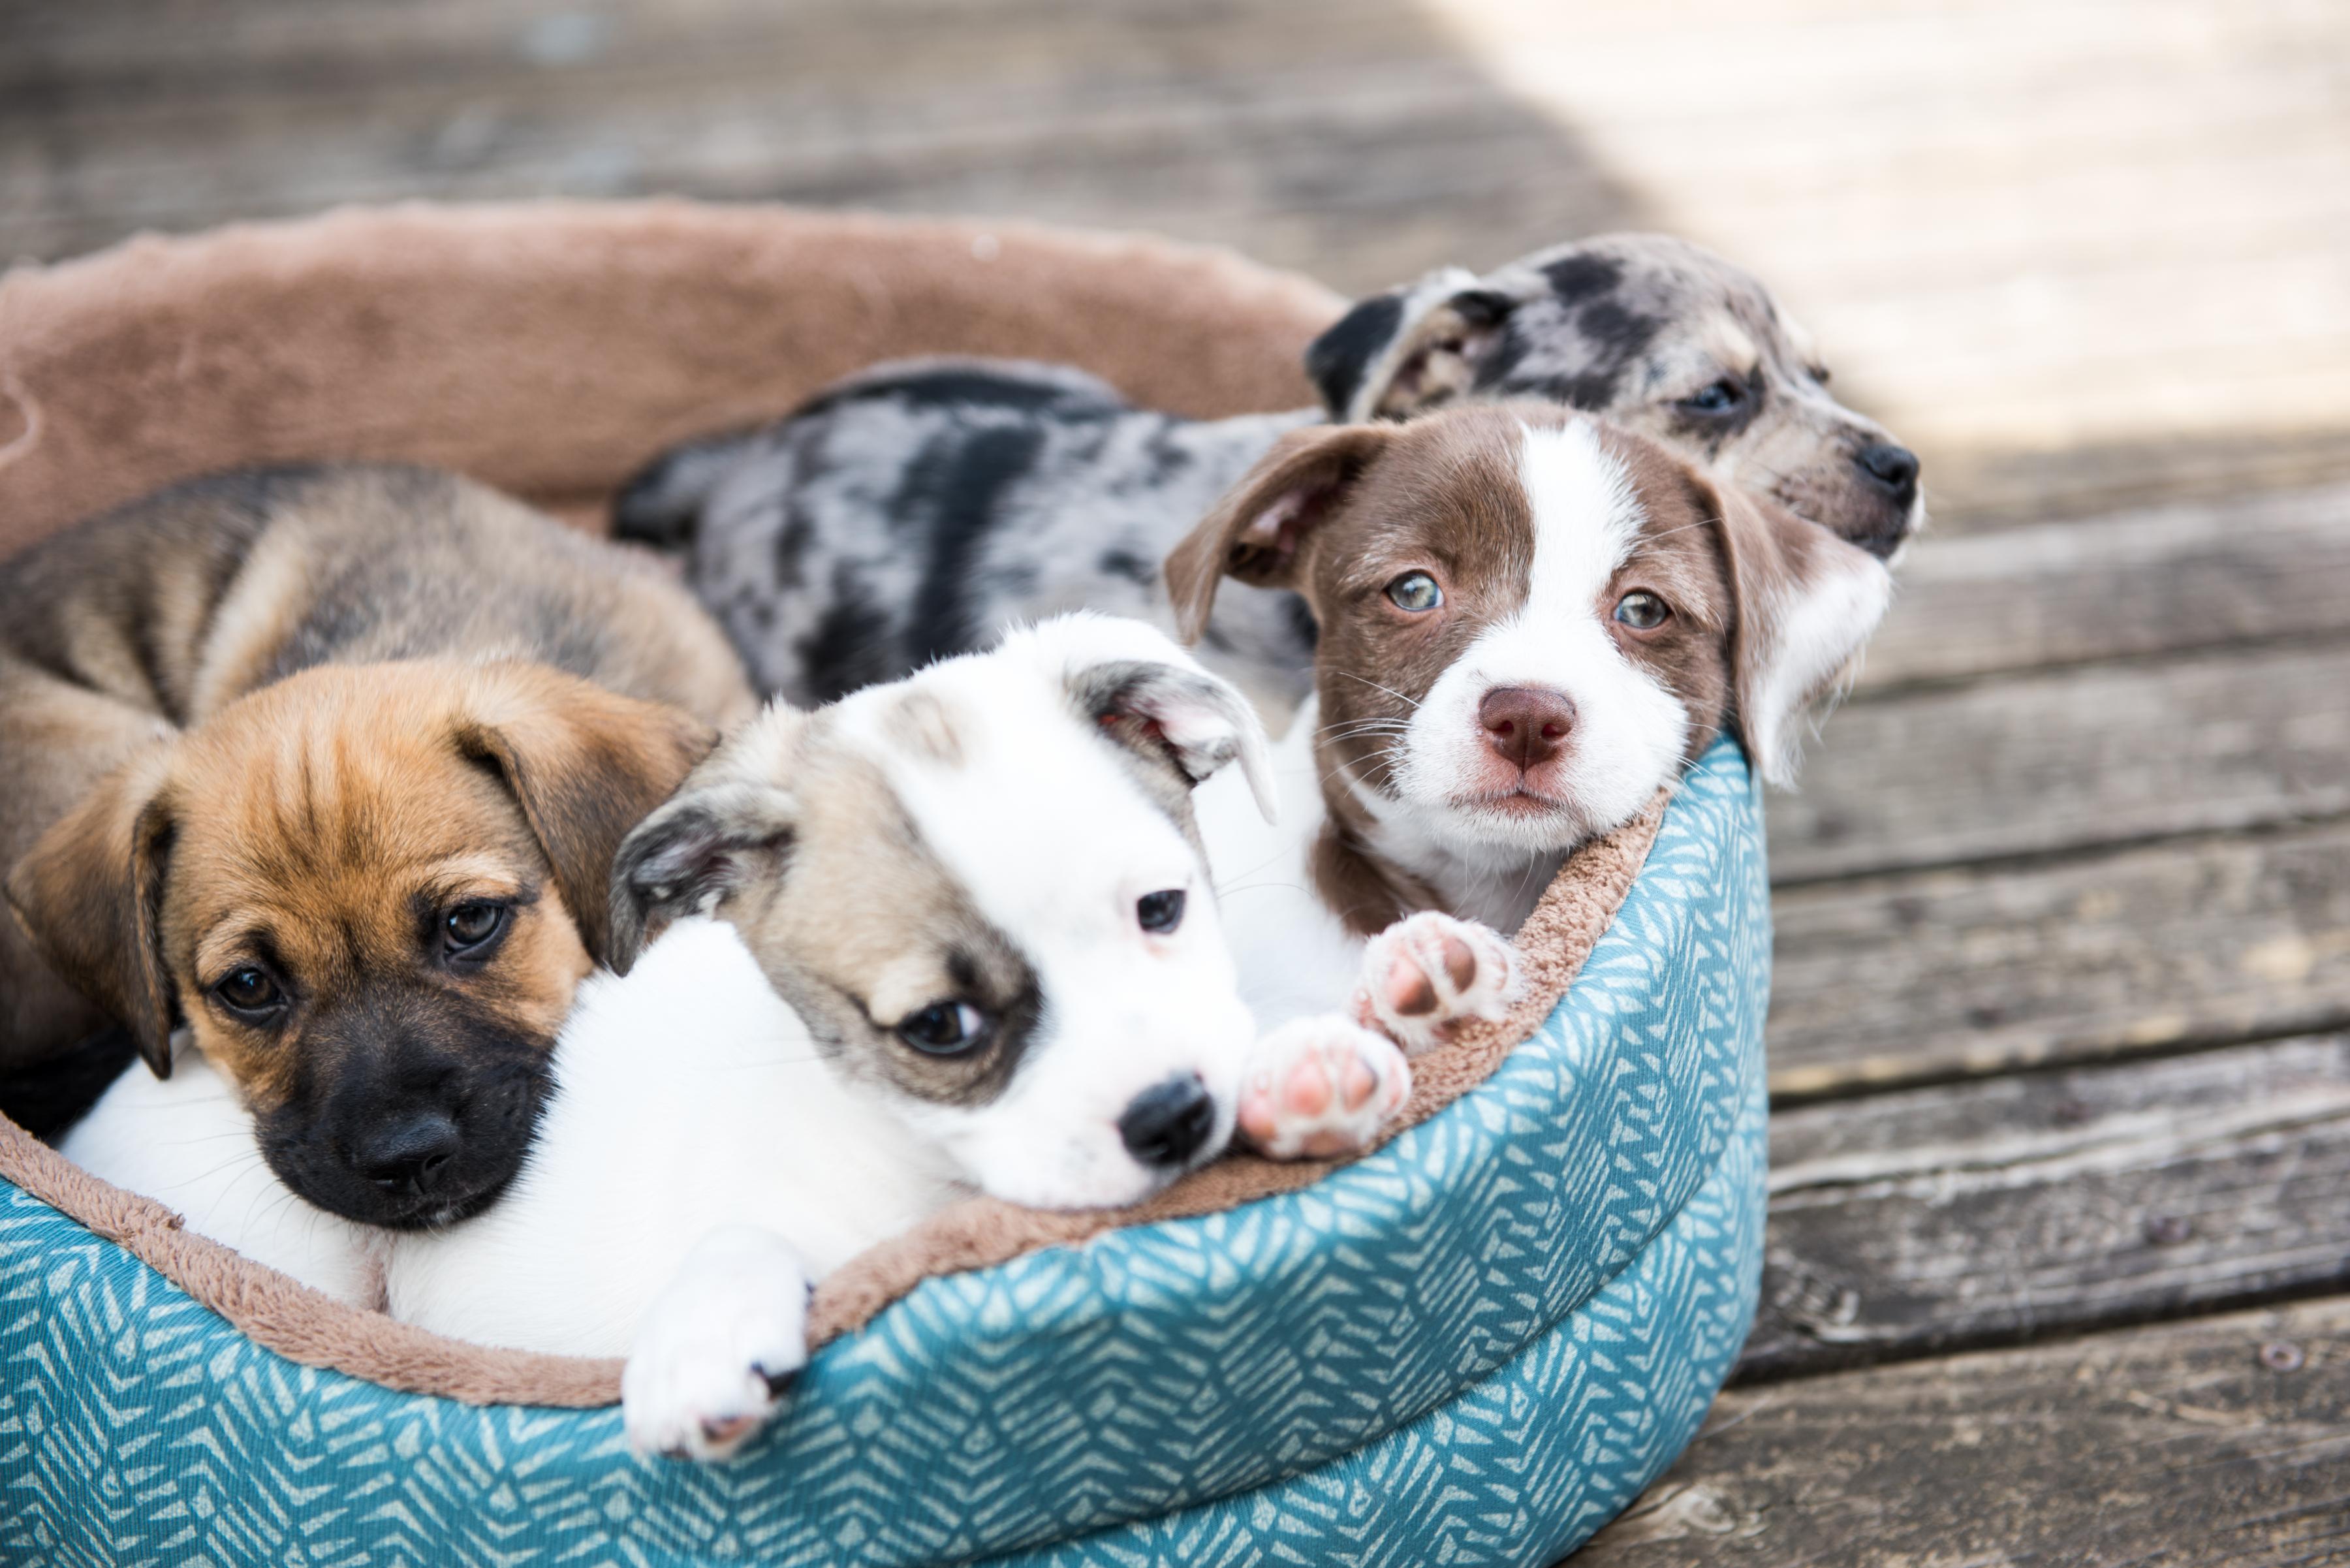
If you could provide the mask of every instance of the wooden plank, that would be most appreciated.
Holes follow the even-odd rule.
[[[2031,865],[1930,872],[1779,890],[1773,900],[1776,943],[1769,1040],[1773,1090],[1782,1100],[1852,1093],[1854,1089],[2350,1025],[2350,824],[2249,836],[2226,836]]]
[[[1747,1380],[2237,1306],[2280,1295],[2350,1291],[2350,1035],[2332,1034],[2106,1067],[2012,1076],[1780,1111],[1772,1127],[1772,1201],[1762,1311],[1740,1367]]]
[[[2251,492],[2333,485],[2350,476],[2350,430],[2298,424],[2289,429],[2216,434],[2197,432],[2139,432],[2136,437],[2052,448],[1946,450],[1930,455],[1928,483],[1934,538],[2050,520],[2094,516],[2118,508],[2189,502],[2229,503]]]
[[[1793,882],[2311,820],[2350,810],[2350,645],[2235,652],[2208,653],[1991,680],[1963,688],[1853,702],[1831,719],[1797,794],[1776,795],[1769,807],[1774,875]]]
[[[2350,631],[2350,485],[2337,485],[1949,538],[1928,535],[1903,560],[1897,607],[1871,645],[1858,690],[1866,691],[2105,659],[2183,651],[2252,640]]]
[[[0,257],[70,254],[143,227],[183,230],[357,200],[665,192],[1046,217],[1227,243],[1353,290],[1383,286],[1441,260],[1488,264],[1575,231],[1659,223],[1723,246],[1759,270],[1809,322],[1852,392],[1921,446],[1942,516],[2095,507],[2193,480],[2212,490],[2350,475],[2349,302],[2336,261],[2350,236],[2341,68],[2344,16],[2286,0],[2214,9],[2198,0],[1873,8],[1826,0],[1700,1],[1572,17],[1535,0],[1326,1],[1190,7],[1157,0],[1013,0],[980,10],[939,0],[691,0],[550,6],[538,0],[259,0],[162,10],[130,0],[14,7],[0,57]]]
[[[547,194],[619,196],[660,192],[912,212],[1018,216],[1233,244],[1269,263],[1312,271],[1344,290],[1367,290],[1415,275],[1471,234],[1477,254],[1515,255],[1570,234],[1639,222],[1640,209],[1565,136],[1470,83],[1378,92],[1367,80],[1351,103],[1280,102],[1259,112],[1142,104],[1078,114],[1043,98],[983,123],[926,129],[892,119],[888,103],[858,106],[828,126],[782,124],[765,107],[772,84],[712,85],[698,100],[636,102],[622,93],[548,111],[527,95],[481,101],[427,89],[404,97],[377,121],[352,122],[338,105],[252,116],[232,125],[147,129],[96,145],[71,138],[66,163],[28,165],[13,202],[0,182],[0,254],[73,254],[143,227],[183,233],[233,217],[288,215],[346,201],[504,199]],[[1333,166],[1342,153],[1377,176],[1341,175]],[[1459,170],[1483,171],[1464,190]]]
[[[56,254],[111,239],[135,224],[186,230],[233,216],[294,213],[339,201],[659,192],[1040,217],[1240,243],[1268,261],[1316,266],[1342,286],[1384,286],[1450,254],[1461,229],[1517,252],[1638,214],[1565,130],[1502,97],[1409,4],[1321,4],[1202,12],[1155,5],[627,5],[546,16],[540,6],[355,6],[268,25],[281,6],[231,7],[250,49],[122,14],[94,28],[60,15],[21,65],[29,127],[16,202],[7,200],[10,161],[0,159],[0,252]],[[567,16],[576,38],[548,32]]]
[[[1698,1441],[1664,1478],[1573,1560],[1578,1568],[1670,1568],[1681,1564],[1869,1564],[1883,1568],[1949,1568],[2032,1563],[2079,1568],[2214,1568],[2350,1561],[2350,1298],[2119,1332],[2080,1340],[1734,1390],[1721,1399]]]

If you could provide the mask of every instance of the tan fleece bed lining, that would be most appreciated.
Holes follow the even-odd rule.
[[[154,486],[226,466],[335,458],[402,460],[452,467],[599,526],[612,489],[669,443],[784,414],[831,379],[882,359],[931,352],[1014,356],[1082,365],[1144,404],[1201,416],[1290,408],[1311,402],[1299,356],[1341,303],[1318,286],[1216,251],[1014,224],[922,222],[650,202],[352,211],[182,240],[141,239],[81,262],[15,269],[0,279],[0,556]],[[291,1359],[402,1390],[474,1402],[591,1407],[618,1400],[619,1363],[489,1349],[432,1334],[340,1303],[188,1231],[166,1207],[100,1182],[0,1117],[0,1176],[134,1254],[257,1343]],[[810,1321],[813,1345],[857,1328],[928,1276],[983,1267],[1126,1225],[1208,1213],[1309,1185],[1331,1165],[1225,1158],[1135,1210],[1057,1214],[971,1199],[861,1255],[822,1282]],[[1430,1116],[1481,1082],[1548,1015],[1617,909],[1654,839],[1663,804],[1570,858],[1518,937],[1530,983],[1507,1020],[1476,1026],[1415,1063],[1415,1091],[1395,1131]]]

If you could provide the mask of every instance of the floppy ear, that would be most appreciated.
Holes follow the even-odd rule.
[[[782,876],[795,833],[794,802],[779,778],[791,741],[806,716],[778,701],[764,712],[629,833],[615,857],[609,890],[610,967],[626,975],[650,940],[675,919],[708,909],[735,888]]]
[[[1305,364],[1334,422],[1358,423],[1376,419],[1399,420],[1452,400],[1473,386],[1478,368],[1501,343],[1503,325],[1517,301],[1505,293],[1479,286],[1474,275],[1461,268],[1447,266],[1402,287],[1362,300],[1307,348]]]
[[[169,747],[158,747],[106,776],[73,813],[48,828],[6,877],[6,899],[24,930],[58,974],[124,1024],[157,1077],[169,1077],[176,1000],[160,939],[161,904],[174,826],[167,788]]]
[[[608,964],[612,954],[609,884],[615,857],[629,831],[672,794],[716,742],[716,732],[680,709],[627,697],[545,667],[517,665],[489,671],[471,715],[460,722],[455,742],[464,754],[494,764],[519,802],[591,958]]]
[[[1162,572],[1182,641],[1196,642],[1206,628],[1219,583],[1227,575],[1257,587],[1295,587],[1310,536],[1391,438],[1393,431],[1381,425],[1311,426],[1284,434],[1168,556]]]
[[[1167,758],[1195,786],[1237,759],[1261,813],[1269,823],[1275,818],[1276,805],[1265,734],[1254,708],[1232,686],[1191,666],[1144,659],[1113,659],[1070,669],[1067,686],[1079,709],[1116,740],[1145,754]]]
[[[1765,782],[1790,788],[1797,772],[1804,720],[1839,690],[1891,601],[1892,579],[1883,561],[1821,527],[1743,492],[1699,477],[1700,501],[1717,518],[1730,566],[1736,612],[1732,650],[1734,699],[1742,732],[1754,764]]]

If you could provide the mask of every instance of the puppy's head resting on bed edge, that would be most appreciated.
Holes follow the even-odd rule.
[[[1402,419],[1456,402],[1539,399],[1594,412],[1689,457],[1716,480],[1769,499],[1883,557],[1896,554],[1924,521],[1918,459],[1881,425],[1841,404],[1828,389],[1829,373],[1807,336],[1754,276],[1706,249],[1665,235],[1620,233],[1547,248],[1481,276],[1450,267],[1359,303],[1309,348],[1306,363],[1333,419],[1345,422]]]
[[[621,837],[708,753],[715,736],[682,711],[622,696],[539,664],[419,661],[313,668],[242,699],[111,774],[77,811],[49,829],[7,877],[7,899],[50,963],[126,1025],[158,1074],[169,1073],[172,1033],[181,1026],[252,1112],[260,1148],[284,1183],[321,1209],[361,1222],[403,1228],[455,1220],[488,1203],[520,1168],[547,1083],[546,1059],[578,983],[608,950],[607,876]]]
[[[1308,428],[1289,433],[1168,558],[1166,578],[1185,636],[1199,635],[1222,576],[1298,591],[1317,622],[1315,759],[1331,817],[1314,866],[1325,899],[1368,933],[1417,906],[1460,909],[1481,885],[1528,883],[1527,867],[1628,821],[1731,723],[1765,780],[1790,783],[1806,712],[1845,673],[1888,605],[1892,581],[1883,560],[1771,504],[1717,483],[1654,443],[1551,404],[1470,405],[1404,423]]]
[[[731,922],[836,1070],[950,1156],[977,1187],[1008,1201],[1058,1209],[1136,1202],[1220,1150],[1232,1130],[1242,1055],[1254,1033],[1222,938],[1191,801],[1192,786],[1234,760],[1266,803],[1265,740],[1246,701],[1144,624],[1080,614],[1014,631],[994,651],[955,658],[809,713],[778,704],[727,742],[627,839],[612,873],[615,965],[624,971],[653,927],[702,909]]]

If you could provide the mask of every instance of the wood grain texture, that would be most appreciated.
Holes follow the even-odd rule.
[[[1857,690],[1866,693],[2048,667],[2350,631],[2350,486],[2329,486],[2132,510],[2104,516],[1953,537],[1926,535],[1901,562],[1897,606],[1870,646]]]
[[[1769,808],[1774,879],[1793,882],[2120,844],[2171,835],[2267,826],[2350,813],[2350,644],[2241,652],[2199,652],[2135,663],[2032,673],[1968,686],[1854,702],[1834,715],[1807,764],[1800,793],[1775,795]]]
[[[2350,120],[2339,78],[2350,14],[2303,0],[1999,0],[1887,7],[1847,0],[1551,5],[1546,0],[1247,0],[1203,6],[1179,0],[249,0],[163,7],[140,0],[0,5],[0,257],[74,254],[148,226],[179,231],[352,201],[672,193],[1139,227],[1225,244],[1359,292],[1450,261],[1481,266],[1600,227],[1664,226],[1716,244],[1757,268],[1814,330],[1846,386],[1923,450],[1935,505],[1950,525],[2069,514],[2179,492],[2350,477],[2350,286],[2337,263],[2350,234]]]
[[[1682,1564],[1868,1564],[1872,1568],[1957,1568],[2022,1563],[2066,1568],[2272,1568],[2350,1561],[2350,1297],[1732,1391],[1721,1399],[1698,1441],[1667,1475],[1573,1560],[1578,1568],[1671,1568]]]
[[[2106,1067],[2015,1075],[1873,1097],[1862,1116],[1844,1103],[1783,1109],[1773,1118],[1768,1251],[1761,1314],[1739,1369],[1746,1379],[2225,1308],[2274,1296],[2350,1291],[2350,1037],[2339,1033]]]
[[[2228,835],[2023,864],[1908,874],[1782,889],[1773,898],[1776,947],[1769,1041],[1772,1089],[1783,1102],[1885,1085],[2350,1025],[2350,824],[2264,834]]]
[[[105,242],[132,224],[183,228],[354,200],[671,193],[1068,222],[1237,244],[1263,261],[1309,265],[1338,286],[1370,289],[1415,275],[1456,244],[1504,257],[1572,234],[1635,221],[1636,206],[1560,126],[1497,92],[1418,6],[1395,1],[1200,7],[1158,0],[961,5],[907,0],[781,6],[716,0],[695,4],[267,4],[244,0],[212,27],[157,28],[139,5],[56,6],[27,19],[15,72],[0,69],[0,101],[22,105],[24,201],[0,201],[0,246],[55,254]]]

